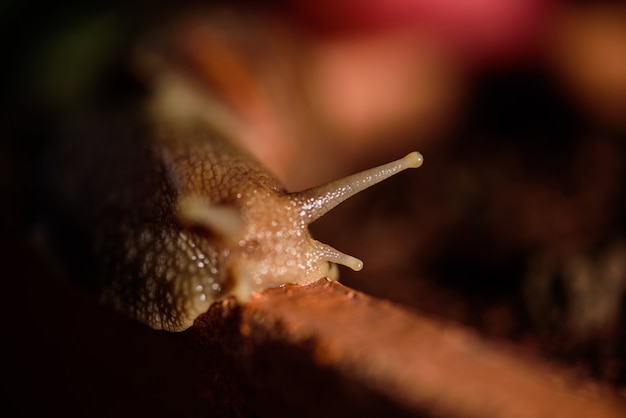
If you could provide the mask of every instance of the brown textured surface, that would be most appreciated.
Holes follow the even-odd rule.
[[[247,415],[251,410],[263,416],[342,416],[346,414],[364,416],[386,416],[531,417],[611,417],[626,416],[626,405],[609,392],[592,383],[581,383],[565,372],[530,359],[518,358],[515,353],[486,342],[466,328],[432,319],[351,290],[338,283],[323,280],[307,287],[289,286],[270,290],[256,296],[241,310],[229,300],[213,306],[207,315],[201,317],[187,334],[196,337],[197,352],[206,354],[207,385],[220,400],[215,412],[222,414]],[[215,358],[220,356],[219,370],[215,368]]]
[[[36,248],[18,245],[4,253],[11,279],[8,298],[2,306],[8,352],[4,366],[3,392],[9,401],[4,408],[12,416],[59,412],[65,416],[120,417],[150,416],[219,417],[311,417],[380,416],[403,417],[626,417],[626,403],[609,388],[584,380],[565,370],[521,356],[513,346],[504,347],[484,340],[471,329],[430,317],[354,291],[338,283],[323,280],[306,287],[292,285],[264,291],[242,307],[230,299],[213,305],[190,329],[180,334],[152,330],[99,306],[92,295],[68,285],[54,275],[56,268]]]

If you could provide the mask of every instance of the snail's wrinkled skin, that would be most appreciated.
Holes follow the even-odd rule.
[[[118,189],[119,196],[112,195],[107,212],[119,214],[109,219],[118,219],[119,225],[99,226],[97,254],[108,256],[103,297],[107,303],[154,328],[176,331],[185,329],[215,301],[232,294],[240,301],[245,301],[255,291],[287,283],[309,284],[323,277],[337,278],[336,262],[360,271],[361,262],[311,238],[307,226],[349,196],[406,168],[421,165],[421,155],[414,153],[398,161],[322,187],[290,194],[255,160],[216,136],[191,129],[185,132],[174,130],[156,133],[155,147],[148,151],[150,165],[134,178],[135,186],[123,185]]]
[[[94,282],[105,303],[154,328],[175,331],[184,330],[215,301],[231,295],[244,303],[255,291],[287,283],[309,284],[323,277],[337,278],[337,263],[360,271],[363,263],[311,238],[307,226],[350,196],[407,168],[421,166],[423,157],[416,151],[397,161],[304,192],[288,193],[266,169],[226,138],[241,134],[224,128],[227,119],[207,97],[175,73],[165,71],[154,83],[154,94],[140,115],[129,115],[111,123],[96,122],[96,128],[79,135],[56,158],[57,196],[63,211],[86,244],[70,250],[71,257],[88,266],[77,274]]]
[[[407,168],[421,166],[422,156],[415,152],[402,159],[323,186],[295,193],[288,193],[259,163],[203,124],[186,124],[140,130],[126,135],[111,136],[84,147],[89,151],[78,159],[80,165],[65,171],[79,173],[80,177],[68,179],[64,199],[74,211],[75,222],[84,230],[89,244],[85,251],[95,268],[88,272],[94,276],[105,303],[153,328],[174,331],[184,330],[215,301],[232,294],[243,303],[256,291],[286,283],[309,284],[323,277],[337,278],[337,263],[360,271],[362,262],[315,240],[309,234],[308,225],[350,196]],[[80,152],[72,148],[74,156]]]

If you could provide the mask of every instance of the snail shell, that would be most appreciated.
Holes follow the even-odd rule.
[[[93,273],[105,303],[153,328],[174,331],[184,330],[215,301],[231,295],[243,303],[256,291],[286,283],[309,284],[323,277],[337,278],[337,263],[360,271],[362,262],[312,238],[307,226],[352,195],[407,168],[422,165],[422,156],[416,151],[401,159],[322,186],[295,193],[288,193],[264,167],[207,124],[192,118],[181,123],[149,123],[147,128],[135,130],[114,129],[115,133],[101,133],[103,140],[90,140],[84,153],[75,149],[71,151],[82,166],[65,172],[80,172],[64,182],[75,185],[64,200],[73,203],[74,215],[86,232],[89,244],[87,251],[95,266]]]

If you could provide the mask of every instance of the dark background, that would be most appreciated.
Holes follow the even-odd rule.
[[[427,313],[474,327],[489,339],[508,341],[531,353],[573,367],[581,377],[592,377],[623,391],[626,384],[624,306],[626,288],[625,193],[624,177],[626,120],[623,82],[610,87],[583,84],[587,79],[567,73],[540,52],[513,44],[471,54],[460,115],[450,120],[448,129],[424,146],[405,131],[401,139],[425,154],[425,166],[353,199],[314,226],[315,237],[364,260],[367,269],[359,273],[341,270],[343,284]],[[9,1],[0,8],[0,38],[3,44],[0,162],[0,249],[2,266],[5,357],[3,364],[4,407],[13,417],[58,411],[70,416],[209,415],[207,394],[198,394],[198,377],[190,347],[180,335],[151,331],[98,305],[96,295],[68,279],[66,266],[58,259],[47,234],[46,211],[51,202],[42,185],[47,153],[75,122],[144,94],[146,88],[129,74],[127,61],[132,39],[160,25],[186,6],[149,2],[65,2],[55,4]],[[329,23],[328,14],[308,9],[304,1],[295,6],[274,2],[262,12],[293,20],[315,36],[336,37],[337,27]],[[553,16],[579,10],[583,20],[612,3],[560,2]],[[356,16],[345,25],[356,34],[373,29]],[[251,10],[245,1],[229,7]],[[594,315],[609,303],[615,309]],[[370,164],[371,156],[364,155],[361,164]]]

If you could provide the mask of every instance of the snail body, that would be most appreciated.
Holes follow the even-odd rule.
[[[74,185],[64,200],[73,202],[74,214],[89,237],[89,257],[96,267],[93,271],[103,302],[153,328],[174,331],[184,330],[215,301],[231,295],[243,303],[256,291],[288,283],[309,284],[323,277],[338,279],[336,263],[360,271],[362,262],[312,238],[307,226],[352,195],[405,169],[422,165],[422,155],[414,152],[399,160],[322,186],[291,194],[258,162],[205,123],[192,118],[177,122],[149,123],[148,128],[132,134],[102,134],[104,140],[89,142],[87,155],[80,154],[79,178],[66,179],[65,183]]]

